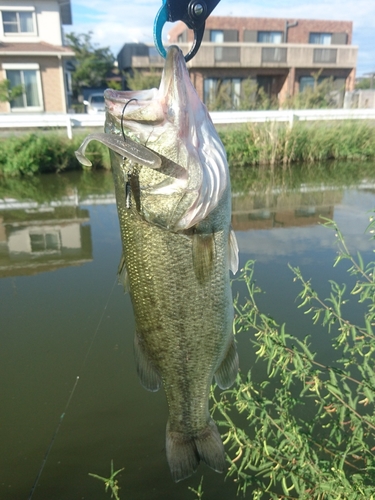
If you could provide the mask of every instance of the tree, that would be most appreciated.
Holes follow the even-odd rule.
[[[127,86],[130,90],[142,90],[154,88],[158,88],[160,83],[161,76],[161,72],[155,69],[156,68],[151,68],[149,72],[142,72],[136,69],[135,69],[130,72],[125,73],[126,82]]]
[[[92,42],[92,31],[87,34],[79,34],[71,33],[66,35],[69,45],[75,53],[75,63],[74,61],[75,70],[72,74],[72,83],[74,96],[77,97],[81,92],[81,87],[95,87],[106,86],[106,75],[113,67],[115,59],[109,48],[110,47],[99,47]]]
[[[23,91],[23,86],[19,85],[12,87],[10,81],[6,79],[5,79],[0,82],[0,102],[9,102],[21,95],[22,95]]]
[[[363,90],[371,89],[375,88],[375,74],[374,72],[371,76],[371,77],[366,78],[362,78],[358,81],[356,83],[355,87],[358,91],[358,89]]]

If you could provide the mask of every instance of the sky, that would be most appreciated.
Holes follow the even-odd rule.
[[[265,17],[316,19],[353,21],[353,44],[358,46],[357,76],[362,76],[366,73],[375,72],[375,0],[317,0],[313,2],[309,0],[221,0],[211,15],[230,16]],[[117,0],[107,3],[102,0],[71,0],[73,19],[73,26],[65,26],[65,32],[86,33],[92,30],[93,34],[92,40],[100,46],[105,47],[109,46],[115,57],[125,42],[138,42],[153,43],[153,22],[163,0]],[[173,24],[167,23],[163,29],[164,37]]]

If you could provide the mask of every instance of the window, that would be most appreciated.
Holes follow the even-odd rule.
[[[70,71],[66,70],[65,73],[65,80],[66,90],[69,96],[70,95],[72,94],[72,76]]]
[[[4,34],[10,34],[35,33],[34,12],[30,11],[2,11],[3,28]]]
[[[240,60],[240,48],[231,46],[219,46],[214,48],[214,58],[216,62],[232,62]],[[210,30],[210,36],[209,40],[214,43],[221,44],[229,42],[229,43],[238,42],[238,30]]]
[[[267,96],[270,97],[275,94],[274,88],[275,90],[276,81],[274,76],[266,75],[258,75],[257,78],[258,89],[262,89]]]
[[[223,43],[224,41],[224,34],[223,30],[211,30],[210,33],[210,41],[216,43]]]
[[[33,253],[52,253],[60,251],[61,243],[60,231],[44,231],[40,233],[34,232],[29,234],[30,239],[31,251]]]
[[[321,84],[324,80],[326,80],[331,77],[325,76],[321,76],[317,78],[319,79],[314,79],[314,77],[310,76],[304,76],[299,79],[299,92],[303,92],[305,89],[310,88],[314,89],[314,88],[317,84]]]
[[[224,34],[222,30],[211,30],[210,33],[210,41],[216,43],[223,43],[224,41]],[[223,47],[215,47],[214,51],[214,55],[215,61],[222,61],[223,59]]]
[[[204,80],[204,101],[207,106],[212,109],[236,109],[240,106],[241,92],[241,78],[225,78],[221,79],[217,78],[209,78]]]
[[[10,82],[11,89],[13,87],[21,86],[23,91],[22,94],[17,97],[10,102],[10,106],[12,110],[23,109],[34,111],[43,110],[41,87],[39,68],[38,64],[30,64],[21,66],[16,64],[4,64],[3,66],[6,72],[6,77]]]
[[[282,43],[283,39],[283,33],[278,31],[258,31],[257,37],[257,41],[260,43]]]
[[[330,33],[310,33],[309,38],[309,43],[312,44],[316,44],[329,45],[331,44],[332,34]]]

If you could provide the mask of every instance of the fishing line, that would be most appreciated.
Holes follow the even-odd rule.
[[[37,476],[29,494],[28,500],[32,500],[31,499],[37,486],[50,453],[57,435],[58,433],[64,417],[67,410],[76,388],[79,380],[79,376],[77,376],[72,390],[69,397],[63,413],[61,414],[59,422],[55,430],[50,443],[48,447],[43,460]]]
[[[69,406],[72,399],[80,378],[78,374],[74,383],[70,394],[63,412],[60,417],[59,421],[53,434],[49,445],[47,449],[40,468],[29,495],[28,500],[32,499],[34,492],[39,482],[41,476],[58,433],[60,429],[61,425]],[[92,348],[105,314],[111,297],[117,281],[117,276],[116,276],[107,300],[95,331],[85,356],[83,360],[80,372],[82,372]]]

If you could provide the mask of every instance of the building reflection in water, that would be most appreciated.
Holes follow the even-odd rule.
[[[301,189],[288,191],[276,189],[263,193],[252,192],[244,194],[236,195],[232,198],[232,225],[235,230],[241,231],[293,227],[299,227],[315,225],[322,222],[321,217],[333,218],[334,206],[341,202],[343,193],[341,189],[336,188],[314,187],[310,188],[301,186]]]
[[[3,203],[0,209],[0,277],[28,275],[51,271],[64,267],[84,264],[93,260],[89,211],[78,206],[67,197],[65,207],[63,202],[38,204],[34,202]]]

